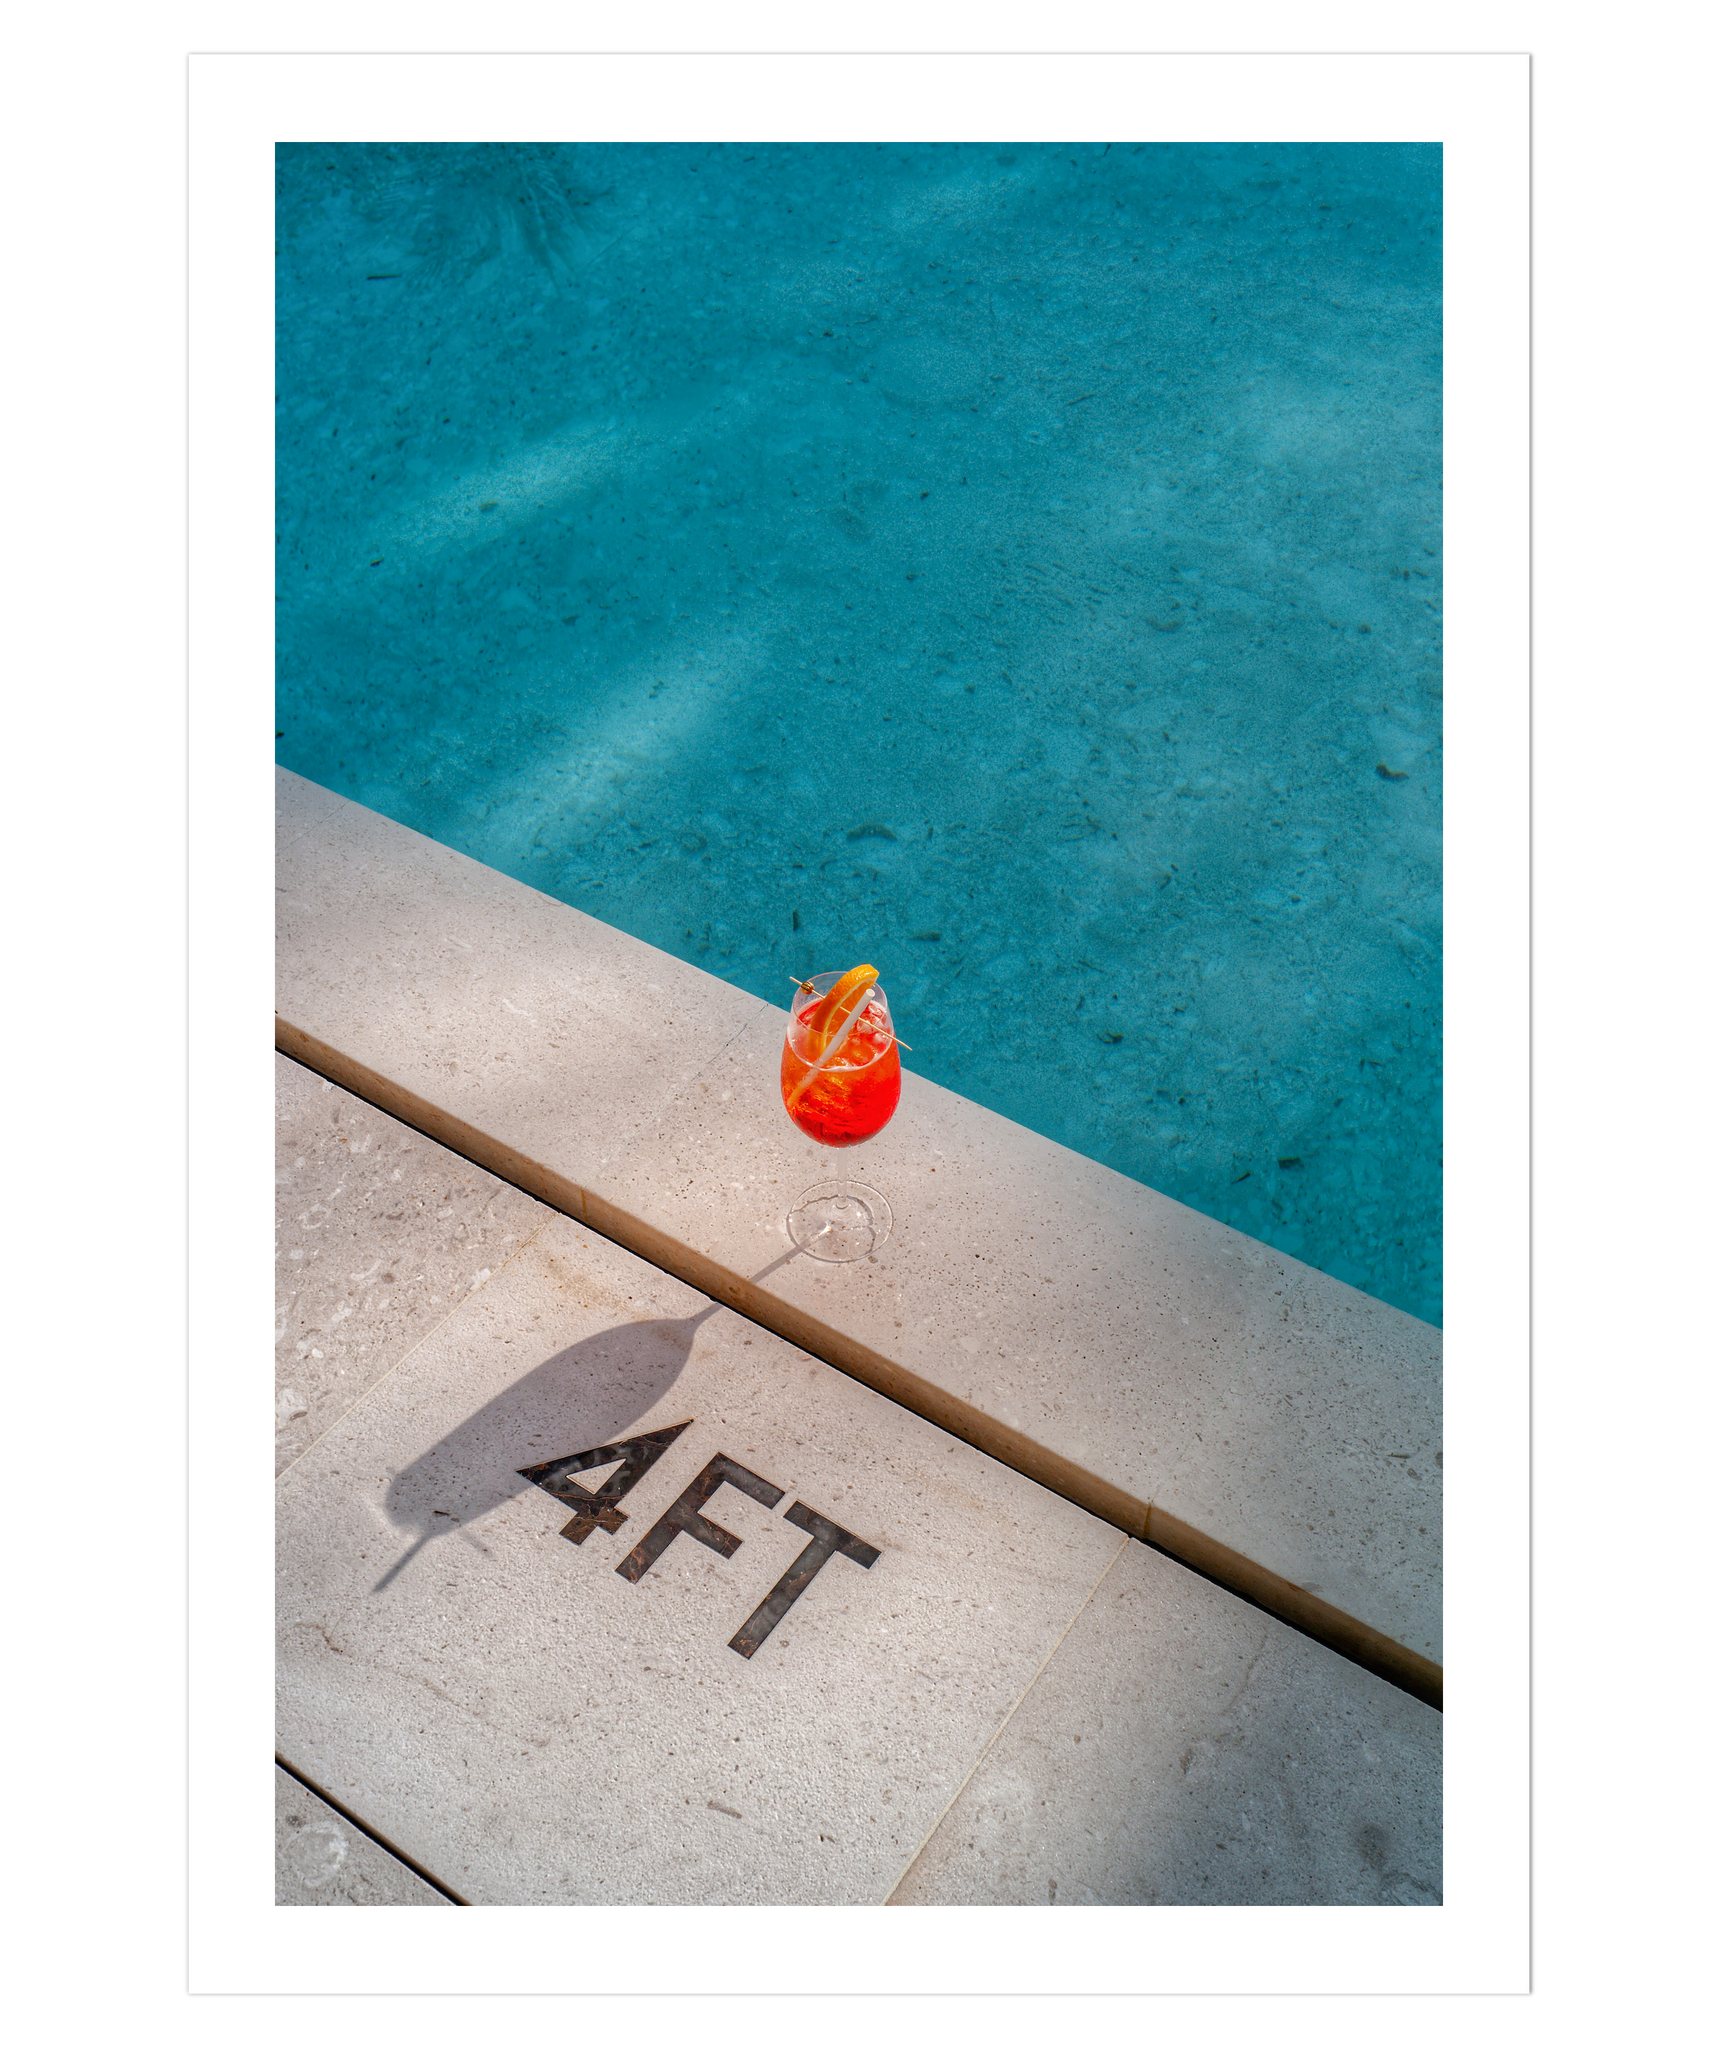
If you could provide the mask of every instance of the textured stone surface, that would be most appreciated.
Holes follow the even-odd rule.
[[[838,1267],[800,1260],[769,1278],[768,1288],[979,1409],[1435,1659],[1441,1656],[1441,1335],[1437,1330],[908,1073],[899,1112],[877,1137],[847,1154],[850,1171],[889,1197],[896,1228],[876,1259]],[[738,1273],[755,1273],[787,1243],[783,1213],[802,1188],[829,1176],[828,1157],[786,1119],[776,1080],[786,1013],[763,1006],[607,1178],[608,1196]]]
[[[473,1903],[880,1903],[1124,1542],[1116,1531],[567,1220],[555,1216],[516,1258],[430,1335],[281,1478],[278,1679],[281,1753]],[[623,1500],[624,1526],[565,1541],[570,1509],[519,1469],[688,1423]],[[702,1511],[741,1542],[729,1557],[684,1533],[633,1584],[615,1569],[717,1453],[781,1491],[773,1506],[724,1484]],[[749,1659],[729,1643],[807,1546],[789,1515],[802,1504],[878,1550],[872,1566],[833,1555]]]
[[[545,1214],[530,1198],[319,1077],[276,1054],[276,1471],[285,1467],[376,1380],[540,1228]]]
[[[465,1120],[498,1134],[578,1180],[590,1180],[636,1144],[638,1130],[684,1087],[759,1005],[743,992],[285,771],[277,771],[277,1008],[282,1015],[433,1099],[460,1102]]]
[[[1442,1904],[1440,1715],[1139,1544],[1130,1542],[892,1897],[892,1905]]]
[[[1438,1331],[908,1073],[895,1122],[851,1160],[891,1197],[897,1233],[873,1266],[837,1270],[802,1259],[777,1267],[785,1206],[824,1164],[784,1121],[775,1074],[783,1012],[281,771],[279,1007],[283,1017],[741,1276],[769,1275],[756,1283],[968,1405],[1432,1657],[1441,1657],[1441,1341]]]
[[[448,1906],[453,1903],[277,1766],[275,1772],[276,1906]]]
[[[282,1486],[282,1722],[284,1748],[381,1833],[469,1895],[499,1899],[880,1898],[899,1903],[1430,1903],[1439,1892],[1439,1716],[1156,1554],[1102,1526],[527,1198],[515,1196],[523,1253],[433,1329],[291,1472]],[[281,1773],[277,1891],[282,1904],[445,1903],[402,1865]],[[570,1511],[516,1468],[694,1418],[620,1504],[625,1523],[562,1542]],[[709,1519],[744,1539],[728,1560],[678,1536],[634,1586],[612,1571],[718,1442],[747,1469],[787,1489],[773,1509],[725,1486],[703,1504]],[[870,1571],[832,1556],[747,1662],[726,1645],[806,1540],[782,1512],[801,1498],[880,1547]],[[319,1127],[388,1147],[414,1134],[308,1076]],[[399,1228],[389,1209],[358,1203],[345,1212],[355,1255]],[[891,1542],[847,1504],[895,1500]],[[583,1860],[565,1868],[569,1807]],[[613,1463],[577,1475],[592,1490]],[[282,1105],[303,1091],[289,1068]]]

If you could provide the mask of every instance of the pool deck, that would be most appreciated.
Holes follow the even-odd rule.
[[[897,1118],[860,1156],[895,1208],[895,1233],[871,1260],[830,1268],[792,1251],[781,1214],[826,1162],[781,1116],[775,1076],[785,1012],[284,771],[279,771],[277,1029],[281,1198],[279,1744],[297,1825],[283,1818],[282,1902],[1433,1903],[1441,1896],[1441,1338],[1431,1328],[908,1073]],[[523,1472],[601,1447],[631,1491],[590,1513]],[[816,1567],[749,1651],[741,1642],[804,1550]],[[667,1528],[631,1578],[617,1567]]]

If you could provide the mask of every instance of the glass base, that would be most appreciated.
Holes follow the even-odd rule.
[[[861,1259],[881,1248],[892,1229],[892,1212],[886,1200],[878,1191],[857,1182],[838,1183],[830,1180],[807,1189],[788,1212],[786,1220],[789,1235],[800,1250],[820,1261],[838,1263]]]

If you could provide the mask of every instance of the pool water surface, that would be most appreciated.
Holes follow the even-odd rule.
[[[1441,1321],[1441,158],[1435,146],[294,145],[278,152],[278,759],[288,767],[784,1007],[790,976],[874,961],[916,1071],[1433,1323]]]

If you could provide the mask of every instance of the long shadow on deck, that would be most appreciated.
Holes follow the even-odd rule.
[[[389,1519],[413,1540],[372,1590],[383,1592],[433,1539],[469,1525],[532,1488],[523,1470],[596,1447],[617,1443],[660,1402],[685,1368],[699,1326],[725,1306],[713,1301],[687,1317],[623,1323],[594,1334],[554,1354],[475,1411],[397,1476],[384,1502]],[[758,1281],[799,1254],[791,1250],[752,1277]]]

